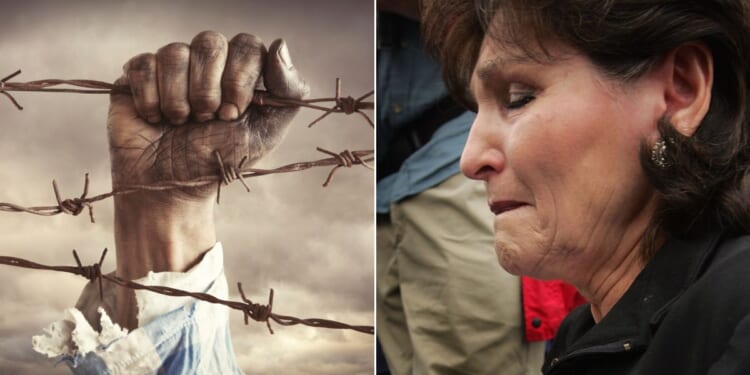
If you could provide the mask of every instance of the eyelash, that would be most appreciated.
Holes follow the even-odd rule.
[[[530,93],[525,93],[524,95],[523,93],[521,98],[517,100],[508,102],[505,107],[510,110],[519,109],[523,107],[534,100],[535,96]]]

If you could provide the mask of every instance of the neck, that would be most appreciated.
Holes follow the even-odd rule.
[[[606,267],[602,267],[592,274],[584,286],[578,287],[582,294],[587,298],[591,305],[591,311],[594,321],[598,323],[603,317],[607,315],[612,308],[620,299],[629,288],[644,266],[640,254],[640,246],[633,247],[631,251],[625,253],[616,261]]]
[[[579,263],[578,269],[587,269],[592,271],[581,273],[579,277],[571,281],[591,304],[592,316],[597,323],[607,315],[629,288],[646,265],[641,255],[644,247],[644,236],[649,225],[655,203],[655,199],[643,209],[615,241],[609,240],[598,241],[600,247],[587,252],[592,260],[588,262]],[[607,239],[613,238],[612,234],[608,233],[600,237]],[[585,263],[585,268],[579,265]]]

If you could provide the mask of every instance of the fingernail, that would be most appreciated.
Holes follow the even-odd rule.
[[[155,124],[161,121],[161,117],[158,115],[152,115],[154,116],[149,116],[147,119],[148,122],[152,124]]]
[[[211,120],[215,118],[215,117],[214,113],[198,113],[196,114],[195,115],[195,119],[199,122],[203,122]]]
[[[277,52],[278,55],[280,59],[288,69],[293,67],[290,55],[287,46],[286,42],[282,40],[281,44]]]
[[[239,111],[236,105],[229,103],[223,103],[219,111],[219,117],[221,120],[228,121],[237,119],[239,115]]]

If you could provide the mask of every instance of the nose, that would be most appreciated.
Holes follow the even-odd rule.
[[[463,174],[472,179],[487,181],[492,176],[500,173],[504,169],[506,160],[504,155],[502,142],[503,140],[502,127],[498,126],[491,126],[491,121],[485,116],[480,111],[473,123],[466,143],[463,150],[460,161],[460,167]]]

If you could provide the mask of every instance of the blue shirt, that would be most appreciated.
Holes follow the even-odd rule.
[[[378,100],[377,115],[377,162],[388,152],[389,144],[399,129],[409,124],[449,94],[442,80],[439,64],[425,52],[421,41],[418,23],[394,15],[378,13],[377,85]],[[391,204],[418,193],[436,185],[459,172],[459,159],[475,115],[469,111],[442,124],[428,142],[405,160],[398,171],[378,181],[376,207],[378,213],[387,213]]]

